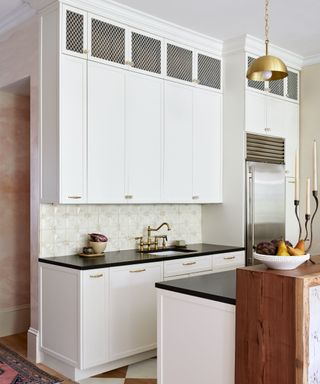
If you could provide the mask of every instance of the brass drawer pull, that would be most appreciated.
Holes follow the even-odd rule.
[[[224,257],[224,260],[232,260],[236,258],[235,256],[230,256],[232,257]]]
[[[103,277],[103,274],[101,273],[102,274],[90,275],[90,278],[98,278]]]
[[[130,273],[137,273],[146,271],[146,269],[140,269],[136,270],[130,270]]]
[[[68,196],[69,199],[80,199],[83,197],[79,196]]]
[[[125,199],[131,199],[134,197],[131,195],[125,195]]]
[[[195,260],[194,262],[183,263],[183,266],[187,266],[196,264]]]

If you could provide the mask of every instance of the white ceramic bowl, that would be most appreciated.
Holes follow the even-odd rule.
[[[267,255],[259,254],[254,252],[253,254],[255,259],[260,261],[264,264],[269,268],[279,270],[291,270],[296,268],[305,262],[310,259],[310,254],[308,254],[300,256],[279,256]]]
[[[96,254],[98,254],[103,253],[106,248],[107,244],[107,242],[96,242],[90,241],[89,243],[91,247],[92,247]]]

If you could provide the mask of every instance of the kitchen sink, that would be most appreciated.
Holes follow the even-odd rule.
[[[179,249],[163,249],[165,250],[150,251],[147,253],[151,255],[168,256],[174,256],[183,255],[190,252],[195,252],[195,250],[187,249],[183,250]]]

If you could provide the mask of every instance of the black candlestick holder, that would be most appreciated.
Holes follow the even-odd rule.
[[[314,219],[317,213],[319,204],[318,195],[318,191],[312,191],[312,194],[315,200],[315,209],[312,215],[312,216],[309,214],[305,214],[305,226],[304,224],[305,234],[304,240],[305,242],[309,241],[308,247],[306,249],[306,253],[308,253],[311,248],[313,239],[313,225]],[[302,228],[298,210],[299,204],[299,200],[294,200],[295,210],[295,215],[297,219],[299,227],[299,236],[298,241],[301,240],[302,234]],[[309,237],[310,234],[310,239]]]

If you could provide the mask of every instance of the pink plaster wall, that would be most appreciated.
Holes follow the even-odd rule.
[[[30,303],[30,176],[30,98],[26,96],[15,95],[10,93],[0,92],[0,267],[0,309]]]

